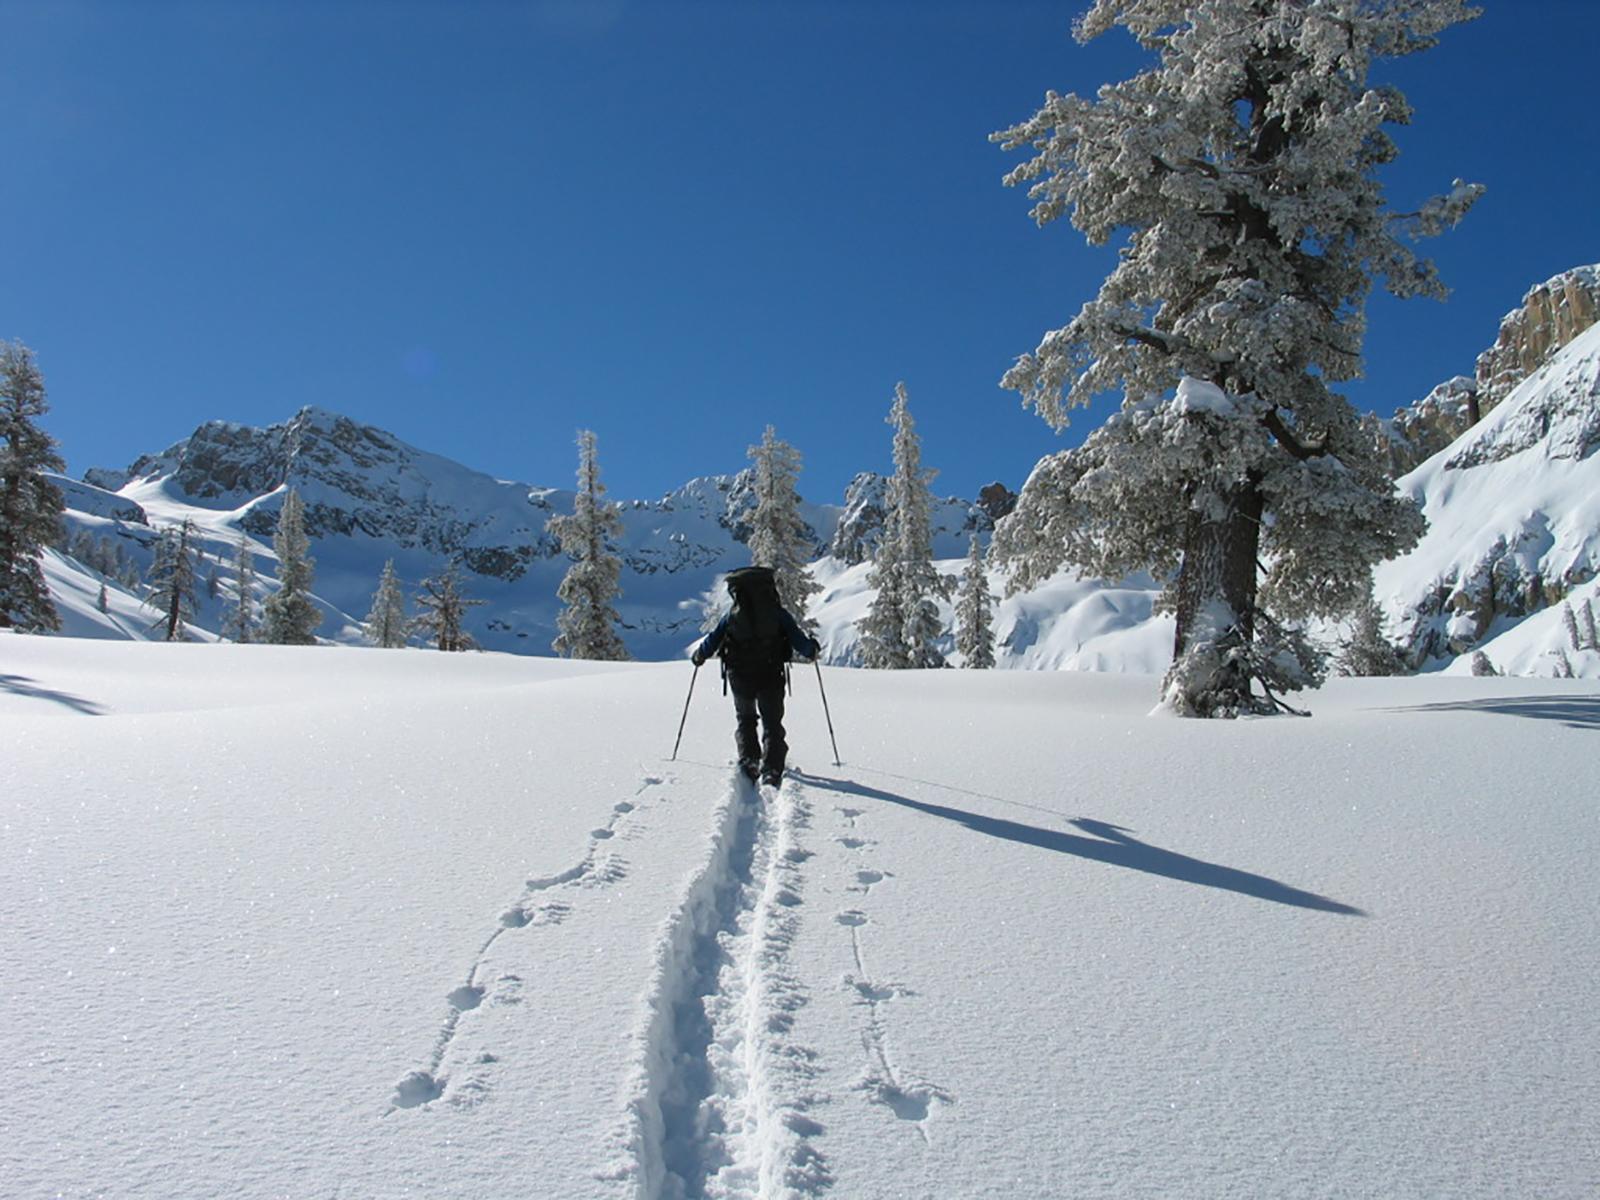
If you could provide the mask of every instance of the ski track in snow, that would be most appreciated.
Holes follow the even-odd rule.
[[[916,994],[899,982],[873,980],[863,948],[863,930],[872,923],[869,914],[861,908],[849,908],[835,915],[835,922],[849,931],[856,972],[844,976],[843,983],[856,1004],[866,1010],[861,1039],[868,1061],[859,1086],[872,1102],[885,1105],[900,1119],[912,1123],[924,1143],[931,1141],[928,1126],[934,1103],[954,1104],[954,1097],[944,1089],[924,1079],[907,1075],[896,1064],[890,1048],[888,1013],[890,1004]],[[847,890],[861,894],[864,903],[874,888],[893,878],[892,872],[865,864],[877,840],[858,835],[858,826],[864,810],[842,807],[835,809],[846,823],[846,832],[833,839],[860,858],[864,865],[854,871],[854,881]]]
[[[804,910],[805,863],[812,855],[801,843],[811,817],[803,789],[791,779],[778,788],[757,789],[737,778],[720,806],[706,864],[687,886],[682,904],[667,923],[657,949],[657,967],[640,1036],[643,1062],[633,1083],[616,1164],[600,1174],[603,1179],[630,1181],[644,1200],[818,1196],[834,1182],[825,1157],[812,1141],[825,1129],[810,1113],[827,1098],[815,1092],[820,1071],[816,1051],[792,1037],[797,1014],[809,997],[788,959]]]
[[[396,1085],[385,1112],[427,1105],[445,1096],[450,1079],[443,1066],[463,1015],[480,1007],[488,999],[499,1005],[520,1003],[521,977],[505,973],[489,984],[482,978],[485,960],[498,939],[509,931],[560,923],[572,911],[570,902],[546,897],[555,890],[605,886],[625,878],[628,864],[620,855],[604,847],[615,838],[621,821],[641,808],[641,798],[651,789],[674,781],[671,777],[645,776],[630,800],[617,801],[606,824],[591,831],[585,854],[576,865],[553,875],[528,879],[519,897],[500,914],[498,925],[481,944],[467,972],[464,983],[446,994],[447,1015],[436,1038],[428,1068],[407,1073]],[[489,1083],[479,1076],[451,1093],[450,1101],[460,1107],[472,1107],[487,1097]],[[497,1061],[491,1054],[482,1054],[476,1062],[485,1066]]]

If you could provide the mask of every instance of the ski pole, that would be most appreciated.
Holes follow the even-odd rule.
[[[699,665],[696,664],[693,672],[679,728],[670,761],[675,761],[678,750],[681,744],[681,740],[694,688],[695,681],[698,675]]]
[[[820,669],[820,663],[814,659],[813,664],[816,669],[820,692],[834,755],[833,765],[837,767],[843,765],[840,761],[829,709]]]

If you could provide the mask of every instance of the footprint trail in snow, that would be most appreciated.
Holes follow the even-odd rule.
[[[889,1039],[889,1005],[916,994],[901,983],[875,980],[868,969],[862,933],[871,923],[870,915],[861,908],[849,908],[835,915],[835,923],[848,930],[856,970],[842,979],[854,1002],[866,1011],[860,1039],[869,1060],[859,1086],[873,1102],[887,1106],[898,1118],[912,1123],[924,1142],[929,1141],[928,1123],[934,1103],[953,1104],[955,1099],[941,1087],[905,1073],[894,1061]],[[848,831],[833,840],[864,859],[877,844],[875,840],[858,835],[858,826],[864,810],[838,807]],[[890,871],[865,864],[854,871],[848,891],[860,894],[864,902],[874,889],[894,877]]]
[[[500,913],[497,926],[489,933],[473,958],[464,982],[445,996],[447,1011],[426,1069],[412,1071],[396,1083],[387,1111],[425,1106],[445,1096],[450,1080],[443,1068],[463,1015],[479,1008],[486,1000],[499,1005],[519,1004],[522,981],[516,974],[502,974],[491,983],[483,978],[486,959],[499,938],[509,931],[559,923],[572,912],[572,902],[549,895],[557,890],[565,894],[577,889],[600,887],[620,881],[627,875],[627,862],[607,845],[614,840],[624,819],[641,808],[643,795],[673,779],[647,775],[630,800],[617,801],[606,824],[591,831],[585,853],[575,865],[553,875],[528,879],[516,901]],[[490,1087],[484,1073],[478,1070],[461,1087],[451,1090],[450,1102],[469,1107],[484,1100]],[[478,1067],[492,1066],[500,1060],[485,1052],[474,1061]]]
[[[816,1051],[794,1037],[796,1018],[809,996],[789,958],[805,906],[805,864],[813,855],[802,844],[811,819],[803,787],[791,779],[778,788],[757,789],[740,779],[731,784],[710,842],[707,863],[692,881],[658,948],[658,980],[640,1037],[643,1060],[627,1123],[619,1133],[618,1161],[601,1178],[633,1181],[644,1198],[816,1196],[832,1185],[831,1171],[815,1139],[825,1130],[812,1113],[823,1099],[815,1093],[820,1070]]]

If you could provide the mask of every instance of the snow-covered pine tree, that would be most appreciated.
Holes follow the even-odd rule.
[[[1584,604],[1583,628],[1588,649],[1600,651],[1600,631],[1597,631],[1597,624],[1595,614],[1590,600],[1586,597]]]
[[[109,600],[107,586],[103,580],[99,586],[96,602],[97,611],[103,614],[109,614]]]
[[[163,530],[157,543],[148,577],[150,590],[143,603],[161,614],[150,628],[163,630],[164,641],[184,641],[187,624],[194,620],[197,578],[192,547],[194,528],[191,520],[185,519],[179,526],[170,526]]]
[[[1074,319],[1020,358],[1001,382],[1058,429],[1071,408],[1120,391],[1124,408],[1082,446],[1039,463],[1001,545],[1020,586],[1067,563],[1112,579],[1143,568],[1169,580],[1164,603],[1176,615],[1175,658],[1164,688],[1166,705],[1184,715],[1219,716],[1284,709],[1271,690],[1316,683],[1320,656],[1282,621],[1347,611],[1360,599],[1372,564],[1413,546],[1424,527],[1417,505],[1395,493],[1351,406],[1331,386],[1359,374],[1365,298],[1377,276],[1394,296],[1444,295],[1436,270],[1407,243],[1453,226],[1482,190],[1463,183],[1404,217],[1388,213],[1376,172],[1397,154],[1385,125],[1406,122],[1410,110],[1399,91],[1367,83],[1373,61],[1429,49],[1444,30],[1474,14],[1459,0],[1098,0],[1074,28],[1081,43],[1121,25],[1160,60],[1151,69],[1087,98],[1050,93],[1034,118],[992,136],[1008,149],[1030,147],[1035,156],[1006,175],[1009,184],[1028,183],[1040,226],[1067,215],[1092,245],[1121,240],[1118,266]]]
[[[237,543],[234,562],[235,599],[226,615],[223,632],[237,643],[244,644],[253,641],[257,626],[256,615],[254,555],[247,537],[241,533]]]
[[[95,545],[93,536],[86,530],[80,528],[69,535],[66,553],[86,567],[94,570]]]
[[[1494,665],[1485,652],[1480,650],[1474,652],[1470,661],[1471,674],[1476,677],[1487,677],[1500,676],[1500,672]]]
[[[1554,677],[1560,679],[1571,679],[1575,677],[1571,662],[1564,648],[1559,648],[1556,653],[1557,661],[1554,670]]]
[[[975,669],[988,669],[995,666],[994,640],[992,626],[992,606],[982,545],[975,531],[971,536],[967,563],[963,574],[956,609],[956,650],[962,655],[964,667]]]
[[[614,506],[601,500],[605,490],[599,479],[596,435],[590,430],[581,430],[578,439],[580,458],[574,513],[550,517],[546,528],[558,538],[561,550],[573,560],[557,591],[564,606],[557,619],[559,633],[551,647],[563,657],[623,662],[630,657],[617,630],[620,617],[612,603],[620,593],[621,562],[607,547],[607,538],[621,533],[621,518]]]
[[[462,593],[457,562],[451,561],[440,575],[422,580],[416,597],[417,613],[413,625],[419,634],[433,641],[440,651],[459,652],[477,649],[476,641],[464,630],[463,623],[466,610],[486,602],[468,598]]]
[[[406,644],[408,628],[404,596],[394,568],[393,559],[387,559],[365,626],[365,639],[375,646],[382,648],[402,648]]]
[[[48,410],[43,379],[30,350],[20,343],[0,342],[0,628],[14,628],[24,632],[51,632],[62,627],[42,571],[43,552],[61,537],[64,501],[58,488],[44,478],[43,471],[62,471],[66,468],[51,439],[34,422]]]
[[[905,606],[901,592],[900,541],[897,530],[897,514],[891,509],[886,512],[882,535],[873,555],[873,563],[866,582],[875,592],[867,614],[860,624],[859,641],[863,665],[875,669],[905,669],[911,665],[909,650],[905,641]]]
[[[811,597],[822,590],[807,570],[812,544],[806,525],[799,512],[799,497],[796,486],[803,458],[793,446],[778,439],[771,424],[765,430],[761,444],[750,446],[747,453],[754,465],[755,508],[751,516],[752,531],[748,542],[752,564],[773,568],[781,602],[808,633],[815,633],[815,623],[806,616]]]
[[[316,643],[315,631],[323,619],[310,596],[314,575],[314,561],[309,555],[309,543],[304,527],[304,507],[296,491],[289,489],[285,495],[274,539],[274,548],[278,558],[277,575],[281,586],[264,601],[263,641],[274,644],[312,645]]]
[[[1571,649],[1577,651],[1584,648],[1584,641],[1579,631],[1575,614],[1569,602],[1564,601],[1562,607],[1562,616],[1563,624]]]
[[[1340,673],[1349,676],[1392,676],[1408,673],[1404,661],[1395,647],[1384,635],[1382,613],[1369,589],[1368,594],[1356,608],[1349,638],[1341,644],[1336,665]]]
[[[898,382],[887,423],[894,425],[893,456],[896,469],[886,488],[884,529],[867,583],[876,590],[875,598],[859,630],[864,665],[892,669],[941,667],[945,662],[936,644],[943,631],[936,600],[948,597],[947,581],[933,568],[932,555],[930,482],[936,473],[921,468],[920,441],[910,414],[905,384]]]

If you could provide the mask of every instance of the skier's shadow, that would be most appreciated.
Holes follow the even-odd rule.
[[[38,686],[32,679],[18,675],[0,674],[0,689],[22,696],[40,699],[56,703],[85,715],[103,715],[105,711],[101,705],[67,693]]]
[[[1146,844],[1129,835],[1126,829],[1106,822],[1085,818],[1072,819],[1071,824],[1093,836],[1086,837],[920,801],[855,782],[794,772],[797,778],[806,785],[851,795],[880,800],[957,822],[982,834],[1172,879],[1233,892],[1277,903],[1344,915],[1365,916],[1363,910],[1267,877],[1201,860]]]

